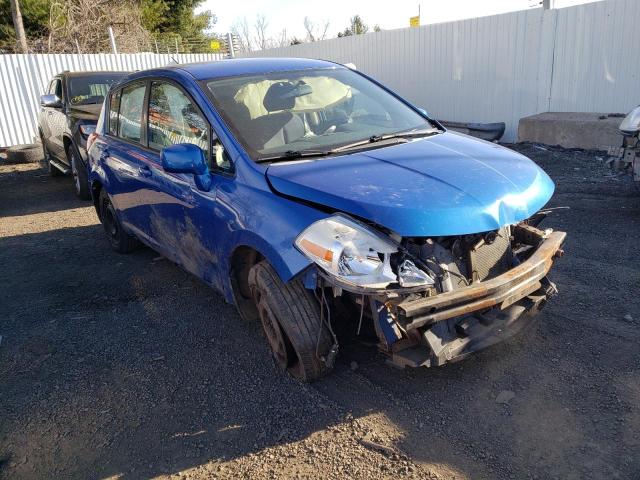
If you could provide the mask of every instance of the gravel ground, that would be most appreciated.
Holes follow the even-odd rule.
[[[257,326],[244,324],[221,297],[148,248],[123,257],[111,251],[91,206],[74,198],[70,178],[51,178],[35,165],[0,166],[0,478],[398,478],[576,478],[640,478],[640,217],[640,187],[609,173],[598,153],[547,150],[527,145],[516,147],[544,167],[558,184],[552,206],[569,206],[544,224],[569,232],[565,255],[552,272],[561,294],[541,313],[539,323],[525,334],[460,363],[434,369],[400,371],[388,366],[372,347],[345,341],[334,375],[312,385],[302,385],[281,374],[273,364]]]

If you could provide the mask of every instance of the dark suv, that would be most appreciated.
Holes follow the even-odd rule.
[[[90,193],[87,183],[87,175],[86,164],[87,160],[86,143],[89,134],[93,132],[106,94],[112,85],[118,82],[127,72],[98,71],[100,72],[63,72],[52,79],[45,94],[41,98],[42,109],[38,117],[38,130],[50,174],[54,176],[72,173],[77,194],[80,198],[89,199]]]

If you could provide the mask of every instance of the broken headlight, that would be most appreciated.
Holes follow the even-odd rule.
[[[419,268],[410,260],[399,254],[398,244],[375,230],[342,214],[337,214],[316,222],[304,230],[296,239],[295,246],[307,257],[327,272],[342,281],[356,286],[370,288],[383,288],[392,283],[397,283],[402,287],[429,286],[435,284],[431,272],[427,273]],[[391,256],[395,254],[393,262]]]
[[[397,281],[397,275],[391,270],[390,255],[398,251],[396,244],[365,225],[358,223],[343,215],[338,214],[327,218],[317,221],[304,230],[295,241],[296,247],[307,257],[328,272],[343,281],[357,286],[373,288],[384,288],[390,283]]]

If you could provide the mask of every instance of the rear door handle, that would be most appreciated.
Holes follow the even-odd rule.
[[[141,176],[146,177],[150,177],[152,174],[152,172],[149,166],[147,165],[141,165],[138,170]]]

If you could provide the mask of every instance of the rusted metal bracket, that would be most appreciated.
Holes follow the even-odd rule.
[[[539,245],[535,252],[524,262],[501,275],[489,280],[435,296],[400,302],[397,306],[397,310],[400,317],[408,320],[404,327],[407,331],[454,317],[500,305],[504,308],[540,288],[540,283],[552,266],[554,257],[561,251],[561,247],[566,236],[566,232],[551,232]]]

